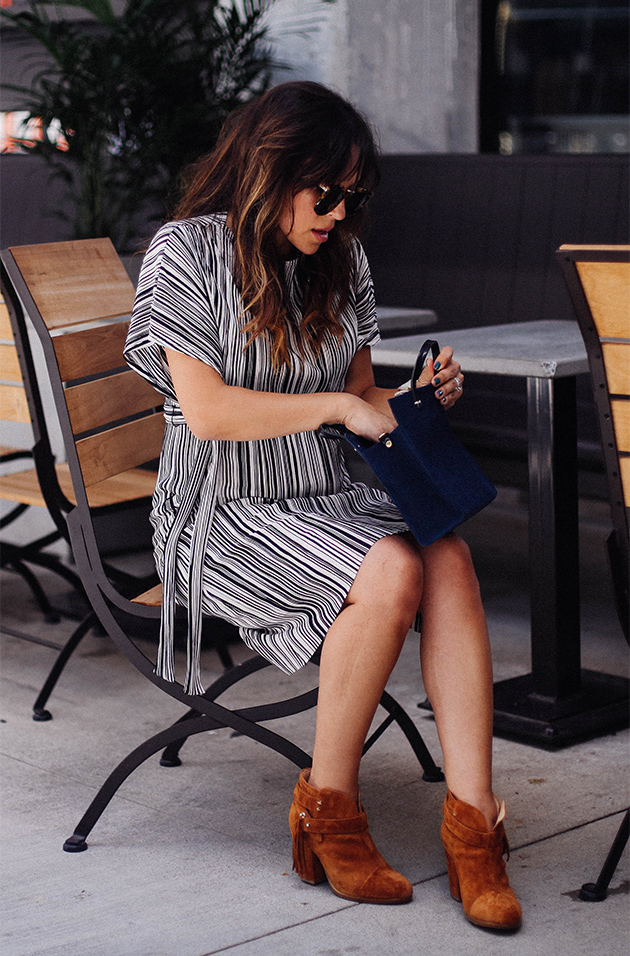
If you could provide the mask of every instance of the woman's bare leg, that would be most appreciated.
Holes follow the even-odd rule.
[[[493,702],[492,667],[486,620],[476,577],[467,545],[459,538],[451,534],[421,551],[424,568],[424,589],[420,607],[422,614],[421,656],[424,685],[433,709],[444,758],[446,780],[450,790],[457,798],[475,806],[483,812],[490,827],[494,825],[497,812],[492,789],[492,736]]]
[[[492,790],[492,668],[486,622],[476,577],[467,546],[457,536],[449,536],[426,548],[420,548],[405,535],[381,539],[368,553],[352,586],[345,606],[328,633],[322,649],[316,737],[311,778],[312,786],[334,788],[356,798],[361,751],[373,716],[419,604],[423,617],[421,651],[424,684],[433,708],[444,757],[446,779],[450,790],[460,799],[481,809],[491,827],[496,819],[496,806]]]
[[[346,604],[326,636],[321,655],[316,734],[310,783],[315,787],[338,790],[356,799],[358,790],[358,775],[363,745],[377,706],[416,613],[422,592],[422,562],[416,546],[406,537],[398,535],[379,540],[369,551],[348,594]]]

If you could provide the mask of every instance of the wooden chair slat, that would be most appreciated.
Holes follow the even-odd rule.
[[[618,451],[630,452],[630,400],[612,400],[611,403],[612,414]]]
[[[135,468],[120,473],[90,486],[87,490],[89,507],[98,507],[121,503],[151,497],[155,487],[157,472],[139,468]]]
[[[618,395],[630,394],[630,343],[626,344],[601,343],[609,392]]]
[[[0,297],[0,340],[13,341],[13,333],[10,321],[8,309],[1,296]]]
[[[18,266],[47,327],[53,329],[67,325],[129,314],[132,309],[135,296],[134,287],[109,238],[11,247],[11,252]]]
[[[0,384],[0,419],[15,422],[30,424],[31,420],[25,390],[21,387],[16,385]]]
[[[161,582],[159,584],[132,599],[134,603],[152,607],[161,607],[163,600],[163,587]]]
[[[628,338],[630,330],[630,263],[618,262],[577,262],[576,265],[600,338]]]
[[[0,499],[41,507],[45,507],[45,502],[35,469],[28,470],[0,476]]]
[[[81,330],[56,336],[53,341],[61,377],[64,382],[103,373],[126,365],[123,355],[123,350],[129,325],[127,321],[87,330]]]
[[[65,395],[73,430],[75,434],[91,430],[160,406],[164,400],[150,384],[133,370],[123,372],[67,388]]]
[[[630,458],[621,458],[619,461],[622,484],[624,500],[625,507],[630,507]]]
[[[22,383],[23,381],[21,373],[17,351],[14,345],[8,344],[0,344],[0,379],[11,382]]]
[[[85,485],[90,486],[112,476],[157,458],[160,453],[164,427],[164,418],[160,411],[153,415],[142,418],[77,441],[76,445]]]
[[[142,469],[132,469],[93,485],[88,491],[89,506],[97,508],[151,497],[155,486],[156,472]],[[0,476],[0,498],[7,500],[45,508],[45,503],[35,469],[28,470]],[[55,468],[61,489],[70,502],[76,503],[68,465],[60,462]]]
[[[24,457],[30,457],[30,449],[26,448],[19,448],[15,446],[8,446],[0,444],[0,457],[18,452],[23,452]]]

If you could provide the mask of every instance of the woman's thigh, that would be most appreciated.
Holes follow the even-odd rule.
[[[367,552],[347,596],[345,604],[367,603],[375,606],[386,605],[393,611],[403,611],[415,614],[422,596],[423,578],[423,563],[419,547],[411,534],[398,534],[379,539]]]

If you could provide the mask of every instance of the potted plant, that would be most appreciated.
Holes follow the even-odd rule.
[[[133,0],[116,16],[111,0],[29,0],[27,12],[1,11],[3,18],[40,45],[49,57],[29,88],[9,86],[20,94],[30,118],[41,118],[42,136],[39,141],[24,142],[24,147],[46,158],[54,173],[66,180],[71,201],[62,215],[71,211],[73,236],[79,238],[110,236],[119,251],[128,253],[146,232],[148,218],[162,218],[179,172],[188,162],[211,149],[226,115],[240,103],[268,87],[272,63],[263,14],[274,0]],[[86,15],[80,19],[62,19],[59,8],[74,6]]]

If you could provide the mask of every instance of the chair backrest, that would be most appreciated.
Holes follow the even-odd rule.
[[[28,337],[16,338],[11,317],[16,311],[21,312],[21,304],[6,277],[6,273],[3,267],[0,276],[2,295],[0,302],[0,418],[4,423],[29,426],[29,447],[24,447],[20,434],[20,448],[0,447],[0,459],[2,463],[27,459],[35,462],[36,480],[31,476],[32,464],[28,470],[28,475],[21,483],[18,477],[5,477],[3,484],[3,497],[26,504],[41,505],[45,504],[61,535],[67,539],[65,515],[73,505],[60,483],[56,469],[40,389],[34,373],[34,361]]]
[[[587,350],[604,454],[616,548],[623,563],[621,575],[626,595],[628,590],[630,507],[630,245],[562,245],[557,253]]]
[[[40,339],[60,424],[77,502],[87,507],[87,488],[158,458],[160,452],[164,423],[160,409],[163,399],[146,381],[128,368],[122,355],[136,290],[109,238],[14,247],[1,253],[10,293],[20,301],[23,308],[13,310],[13,321],[18,324],[16,339],[27,339],[25,313]]]
[[[4,421],[30,425],[31,419],[18,356],[8,311],[3,296],[0,300],[0,420]]]

